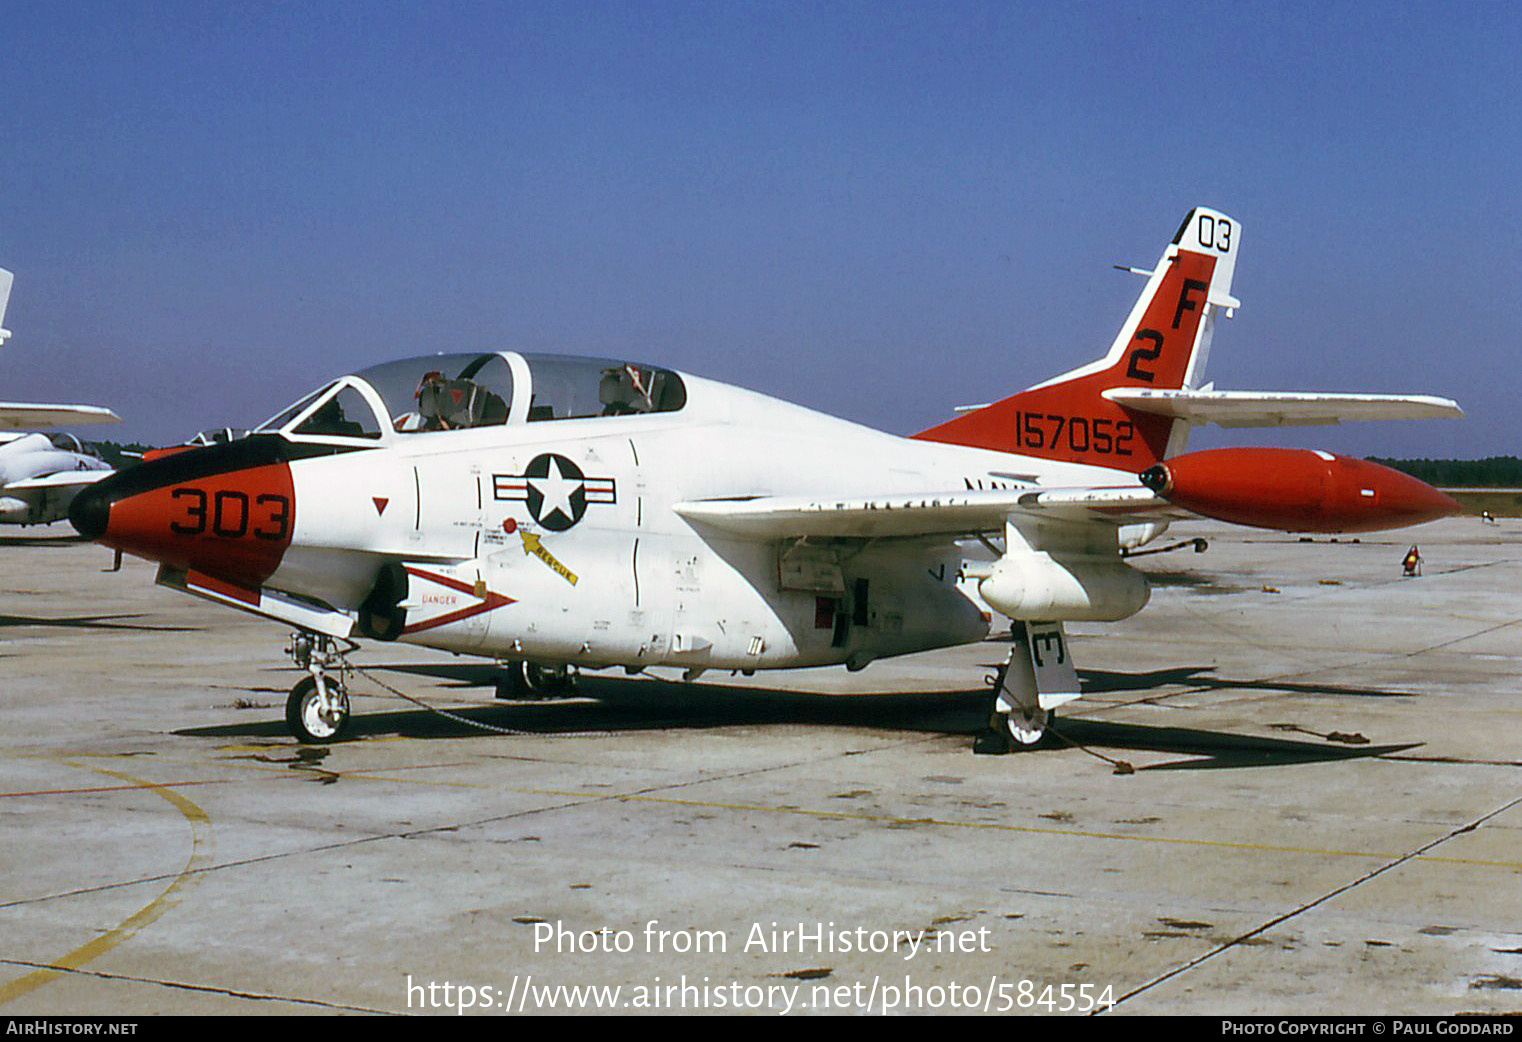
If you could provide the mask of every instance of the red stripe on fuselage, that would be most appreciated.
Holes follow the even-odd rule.
[[[262,600],[258,588],[251,588],[225,581],[198,571],[188,571],[186,575],[186,585],[191,588],[203,590],[225,598],[236,600],[252,608],[257,608]]]

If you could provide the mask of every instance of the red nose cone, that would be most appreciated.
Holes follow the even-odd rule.
[[[1371,462],[1311,450],[1245,449],[1212,450],[1182,455],[1149,470],[1142,480],[1172,502],[1207,517],[1251,526],[1301,532],[1362,532],[1404,527],[1462,512],[1462,507],[1449,496],[1411,476]]]
[[[117,474],[82,491],[71,509],[71,520],[81,532],[111,547],[182,570],[192,570],[242,585],[259,586],[276,571],[292,536],[295,519],[293,481],[288,463],[237,458],[218,447],[195,450],[156,460]]]

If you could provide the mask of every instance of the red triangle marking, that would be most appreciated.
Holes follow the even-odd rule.
[[[378,516],[383,514],[389,502],[389,498],[377,497],[372,497],[372,500],[377,510]]]

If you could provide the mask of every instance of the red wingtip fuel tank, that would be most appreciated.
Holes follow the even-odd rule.
[[[1249,526],[1296,532],[1344,533],[1375,531],[1414,525],[1463,511],[1453,498],[1415,478],[1379,464],[1313,450],[1262,448],[1209,450],[1185,454],[1156,465],[1140,474],[1142,483],[1172,503],[1206,517]]]
[[[287,444],[278,438],[248,438],[239,442],[165,455],[118,473],[83,490],[71,505],[70,522],[84,535],[106,545],[177,569],[193,570],[231,582],[257,587],[276,571],[290,542],[295,518],[294,489]]]

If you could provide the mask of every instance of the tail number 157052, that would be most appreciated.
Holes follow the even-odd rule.
[[[1021,411],[1016,413],[1016,443],[1019,448],[1057,450],[1131,457],[1135,430],[1131,422],[1100,418],[1082,417]]]

